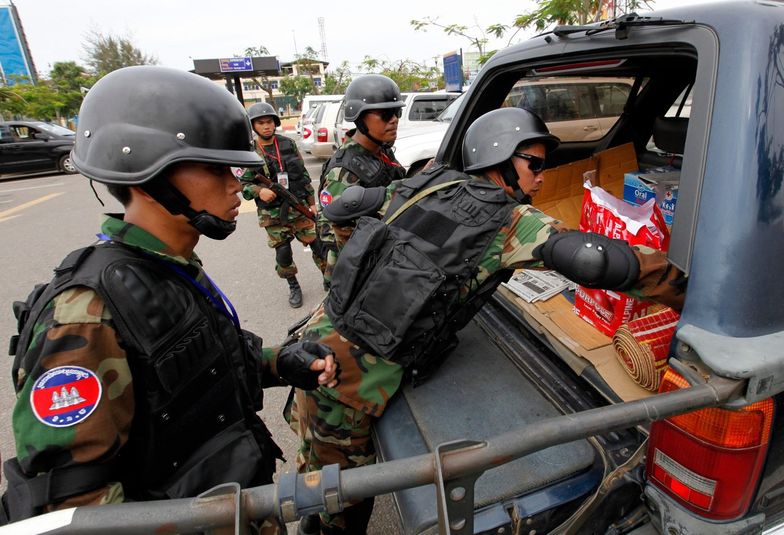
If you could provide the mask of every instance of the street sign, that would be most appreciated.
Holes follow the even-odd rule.
[[[219,60],[220,72],[244,72],[253,70],[253,62],[251,57],[239,57],[237,58],[220,58]]]
[[[461,92],[464,81],[462,67],[462,56],[456,52],[443,56],[445,87],[446,91],[454,91]]]

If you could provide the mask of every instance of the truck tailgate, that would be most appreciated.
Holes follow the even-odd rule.
[[[445,363],[429,381],[417,388],[407,386],[390,404],[385,414],[375,425],[375,437],[380,460],[386,461],[434,451],[439,444],[460,439],[482,440],[560,413],[514,365],[475,323],[471,323],[459,333],[460,343]],[[538,496],[527,507],[555,507],[574,500],[590,492],[601,480],[602,470],[595,470],[596,453],[586,439],[543,450],[486,472],[478,479],[475,490],[475,503],[478,510],[485,506],[532,494]],[[405,533],[418,533],[437,522],[435,486],[429,485],[395,493]],[[480,532],[499,521],[499,514],[505,515],[502,507],[498,506],[476,515],[475,531]],[[527,515],[538,511],[519,511]]]

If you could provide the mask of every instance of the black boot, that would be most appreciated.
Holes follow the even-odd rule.
[[[297,531],[297,535],[320,535],[320,519],[319,514],[312,514],[304,517],[300,520]]]
[[[303,299],[302,294],[302,290],[296,278],[293,276],[286,279],[289,285],[290,292],[289,299],[290,306],[293,308],[298,308],[302,306]]]

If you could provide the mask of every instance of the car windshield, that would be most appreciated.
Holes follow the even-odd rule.
[[[35,125],[45,131],[56,135],[63,136],[74,136],[75,132],[67,128],[58,125],[46,123],[39,123]]]
[[[463,93],[450,103],[441,113],[435,120],[442,122],[451,122],[456,114],[465,95],[465,93]]]

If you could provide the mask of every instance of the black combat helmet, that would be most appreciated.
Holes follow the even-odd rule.
[[[170,68],[155,66],[135,66],[117,70],[100,79],[88,93],[81,106],[75,143],[72,155],[74,165],[79,172],[90,179],[107,184],[139,185],[149,181],[170,165],[179,162],[201,162],[240,167],[261,166],[261,158],[253,151],[251,126],[243,106],[224,88],[197,75]]]
[[[535,114],[527,110],[519,108],[500,108],[487,113],[476,119],[468,128],[465,135],[462,148],[464,171],[469,172],[489,168],[510,160],[515,149],[522,143],[540,143],[544,144],[548,153],[557,147],[560,143],[560,139],[551,134],[542,120]]]
[[[363,112],[371,110],[401,108],[405,106],[399,88],[395,82],[387,76],[375,74],[368,74],[355,79],[348,86],[345,93],[345,120],[355,122]]]
[[[190,206],[190,200],[160,174],[166,169],[179,162],[196,162],[239,167],[258,167],[263,162],[253,149],[250,122],[243,106],[224,88],[197,75],[169,68],[153,66],[135,66],[116,70],[98,81],[88,93],[81,107],[72,160],[77,170],[87,178],[107,184],[141,187],[173,215],[183,214],[199,232],[213,239],[225,239],[236,227],[236,221],[226,221],[204,210],[198,212]]]
[[[274,109],[273,106],[265,102],[260,102],[252,105],[248,110],[248,114],[251,122],[258,118],[268,116],[272,117],[276,126],[277,127],[281,126],[281,122],[280,118]]]

